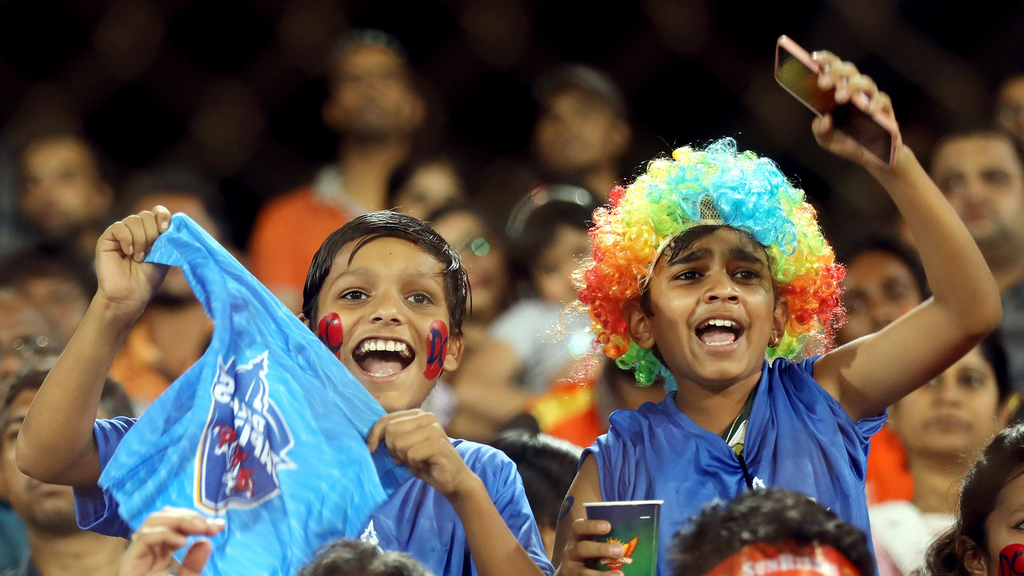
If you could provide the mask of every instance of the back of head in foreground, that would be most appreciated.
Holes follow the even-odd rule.
[[[372,543],[359,540],[340,539],[322,548],[315,559],[302,568],[297,576],[434,576],[427,568],[405,553],[392,551],[383,552]]]
[[[770,488],[763,490],[744,492],[728,505],[720,503],[711,504],[695,519],[691,529],[678,535],[673,546],[673,562],[676,576],[760,574],[838,574],[842,576],[871,575],[875,573],[875,565],[864,534],[803,494],[783,489]]]
[[[1018,424],[1001,430],[995,437],[963,481],[959,499],[957,516],[953,527],[936,539],[927,554],[924,569],[915,573],[919,576],[966,576],[990,574],[1010,575],[1021,573],[1004,566],[1003,552],[1007,553],[1006,563],[1013,551],[1024,554],[1024,535],[1022,531],[1021,512],[1024,508],[1024,424]]]
[[[798,360],[827,350],[844,318],[840,301],[840,283],[845,273],[817,223],[815,210],[805,200],[803,191],[793,186],[773,161],[748,151],[738,153],[735,141],[726,137],[698,150],[686,147],[675,150],[671,159],[652,160],[644,173],[626,188],[613,190],[609,206],[594,211],[594,226],[590,232],[593,254],[574,275],[581,302],[590,314],[596,336],[606,354],[624,368],[635,367],[637,383],[648,386],[660,372],[671,391],[676,385],[657,349],[645,349],[631,338],[629,321],[622,308],[631,301],[639,300],[648,312],[651,304],[648,283],[660,258],[673,259],[693,243],[723,227],[740,232],[765,250],[776,304],[784,300],[788,305],[788,318],[782,331],[765,340],[766,357]]]

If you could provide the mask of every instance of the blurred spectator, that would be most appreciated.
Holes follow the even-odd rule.
[[[1005,353],[996,335],[992,335],[931,382],[898,401],[891,409],[891,425],[905,448],[914,489],[911,501],[892,501],[869,508],[873,537],[880,576],[906,575],[923,566],[925,553],[934,538],[952,526],[961,482],[973,463],[973,459],[1005,424],[999,408],[1010,392]]]
[[[59,328],[55,324],[46,314],[34,306],[26,296],[10,288],[0,288],[0,397],[2,397],[6,380],[22,368],[49,368],[60,353],[64,343],[60,336]]]
[[[864,534],[803,494],[778,488],[743,492],[728,504],[718,502],[710,504],[693,521],[692,528],[676,536],[673,548],[674,576],[739,576],[749,574],[799,574],[807,576],[869,576],[875,574],[875,564]],[[783,571],[778,563],[783,554],[790,554],[787,563],[792,562],[790,571]],[[768,561],[777,568],[770,572],[763,563],[758,567],[752,564],[759,561]]]
[[[595,369],[577,378],[561,382],[553,389],[531,400],[526,414],[514,421],[516,427],[539,431],[583,447],[590,447],[598,437],[608,431],[610,414],[619,409],[634,410],[646,402],[659,402],[664,399],[666,393],[663,382],[657,381],[652,385],[644,387],[637,385],[632,369],[623,371],[614,361],[602,355],[601,361]]]
[[[997,92],[995,108],[996,123],[1003,129],[1015,136],[1019,143],[1024,145],[1024,73],[1011,76],[1003,81]]]
[[[408,158],[414,137],[424,122],[425,103],[415,86],[403,49],[395,38],[381,31],[365,30],[351,33],[343,38],[332,55],[328,99],[321,110],[325,124],[341,136],[337,164],[322,169],[313,183],[288,193],[266,205],[257,216],[250,242],[250,252],[255,275],[291,309],[298,311],[308,264],[325,238],[354,216],[386,208],[387,186],[393,170]]]
[[[393,172],[388,184],[387,208],[410,215],[425,221],[430,214],[443,206],[465,199],[465,185],[452,160],[441,156],[420,159],[400,166]]]
[[[151,301],[129,334],[111,369],[111,376],[122,382],[131,397],[142,404],[149,404],[202,356],[212,336],[213,325],[193,293],[180,268],[172,267]],[[187,169],[165,168],[137,175],[125,185],[122,214],[137,214],[160,204],[173,213],[185,213],[214,238],[231,249],[226,243],[231,234],[227,230],[220,198],[215,186]]]
[[[26,525],[32,554],[18,566],[0,574],[4,576],[27,575],[54,576],[87,574],[91,575],[116,574],[126,547],[125,540],[83,531],[78,528],[71,487],[43,484],[23,474],[15,463],[15,447],[21,424],[47,373],[43,371],[32,370],[19,373],[11,383],[5,397],[0,419],[3,424],[3,432],[0,438],[0,482],[4,485],[13,508]],[[132,416],[131,405],[123,390],[113,381],[107,380],[97,417]]]
[[[0,283],[15,288],[30,299],[32,304],[58,324],[64,342],[70,340],[84,316],[96,288],[96,279],[92,264],[67,258],[62,259],[35,251],[28,251],[15,256],[6,262],[0,272]]]
[[[837,344],[842,345],[880,330],[922,302],[929,294],[923,269],[916,255],[898,242],[884,237],[875,237],[863,242],[843,258],[847,268],[842,299],[848,315],[847,322],[837,334]],[[898,439],[889,426],[884,426],[873,438],[868,460],[866,487],[869,505],[890,500],[910,500],[913,495],[913,480],[906,462],[906,455]]]
[[[582,186],[598,198],[606,201],[610,191],[620,176],[620,163],[629,146],[632,135],[627,118],[627,108],[623,94],[608,75],[592,67],[578,64],[565,64],[546,71],[536,82],[534,90],[540,109],[533,137],[535,152],[545,182],[570,182]]]
[[[537,524],[549,559],[552,555],[559,512],[563,501],[575,476],[582,449],[577,446],[551,436],[513,429],[500,435],[490,444],[505,453],[516,465]]]
[[[1003,430],[989,443],[982,456],[965,478],[960,494],[954,526],[936,540],[928,552],[924,574],[934,576],[1012,575],[1021,572],[1010,565],[1010,557],[1003,560],[999,557],[1006,547],[1015,544],[1024,546],[1024,533],[1020,529],[1020,512],[1024,507],[1024,423]]]
[[[1003,318],[1000,330],[1009,355],[1011,375],[1016,391],[1024,390],[1024,151],[1011,136],[992,128],[981,128],[946,135],[934,148],[930,170],[932,178],[957,212],[982,252],[1002,292]]]
[[[536,297],[521,300],[504,312],[490,327],[491,342],[478,353],[466,358],[455,380],[457,407],[451,426],[457,436],[484,440],[510,419],[523,412],[529,397],[547,391],[556,381],[570,376],[580,357],[590,349],[593,339],[587,329],[590,325],[589,318],[579,313],[572,314],[565,308],[577,299],[571,276],[579,261],[591,253],[587,232],[593,205],[588,194],[580,188],[562,186],[553,189],[542,189],[521,203],[510,219],[511,238],[519,265],[527,272],[536,292]]]
[[[463,357],[484,347],[489,339],[487,331],[492,322],[508,305],[512,297],[512,286],[510,268],[504,239],[501,233],[493,230],[482,213],[475,205],[460,201],[443,206],[426,215],[426,220],[460,255],[469,276],[472,301],[470,310],[463,327]]]
[[[21,149],[17,159],[18,182],[20,189],[20,204],[23,218],[38,236],[38,248],[46,253],[60,257],[68,256],[90,262],[94,259],[95,241],[106,226],[113,199],[113,191],[108,174],[96,150],[84,140],[71,134],[51,134],[30,139]]]

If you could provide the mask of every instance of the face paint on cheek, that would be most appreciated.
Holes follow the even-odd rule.
[[[318,337],[331,351],[340,361],[341,349],[343,342],[343,328],[341,320],[337,313],[332,312],[324,316],[320,321],[318,327]]]
[[[429,380],[433,380],[441,374],[446,355],[449,337],[448,327],[442,320],[436,320],[431,323],[427,339],[428,352],[427,366],[423,373],[425,378]]]
[[[1012,544],[1003,548],[1000,553],[999,560],[999,576],[1020,576],[1024,575],[1024,545],[1020,544]]]

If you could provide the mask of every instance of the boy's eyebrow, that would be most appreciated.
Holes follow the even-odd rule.
[[[708,258],[712,255],[711,250],[704,248],[699,248],[682,253],[676,256],[669,262],[669,266],[691,263],[700,260]]]
[[[764,265],[765,261],[753,252],[743,248],[735,247],[730,250],[730,257],[735,260],[750,263],[754,263]]]

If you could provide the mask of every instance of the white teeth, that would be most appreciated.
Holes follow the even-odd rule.
[[[354,353],[360,354],[367,352],[382,351],[397,352],[406,357],[410,356],[408,345],[403,342],[394,340],[374,339],[368,339],[363,342]]]
[[[732,321],[723,319],[710,319],[701,325],[701,329],[709,326],[724,327],[733,327],[737,324]]]

